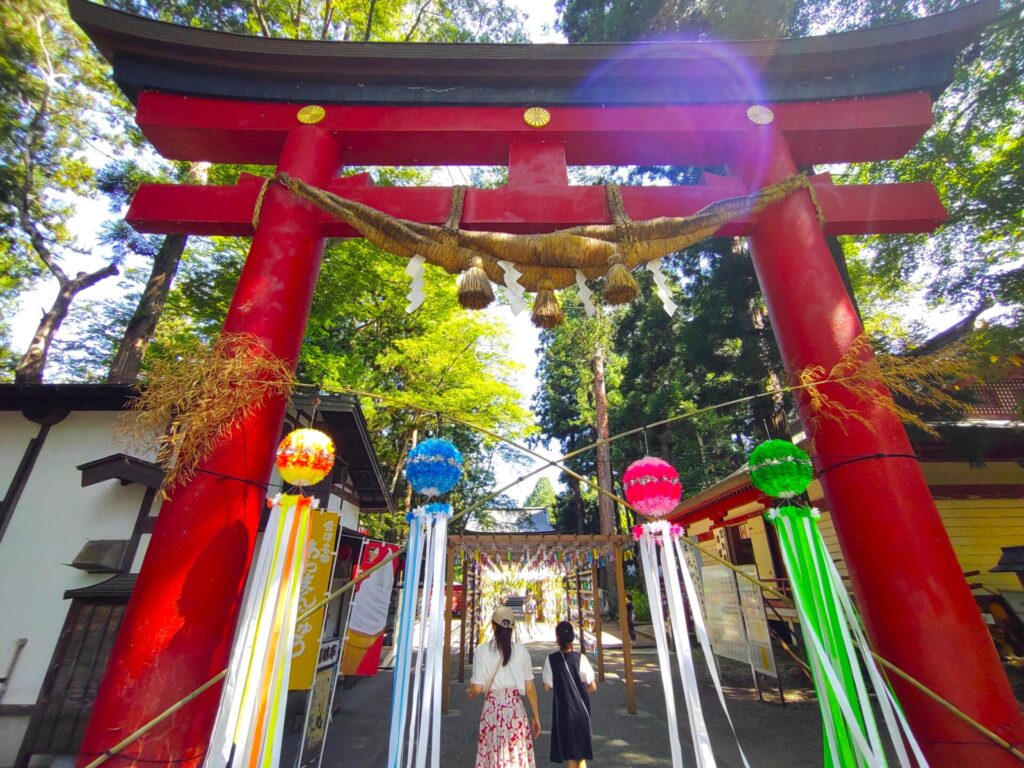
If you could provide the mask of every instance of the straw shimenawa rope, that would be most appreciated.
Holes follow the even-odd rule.
[[[443,227],[396,218],[363,204],[343,198],[283,173],[274,178],[295,194],[345,222],[377,246],[403,259],[419,255],[452,274],[465,273],[459,287],[463,305],[474,309],[488,305],[494,296],[489,283],[505,284],[505,274],[498,261],[511,262],[521,274],[518,283],[527,290],[538,293],[545,307],[541,317],[546,327],[561,321],[553,291],[574,284],[577,269],[590,279],[608,276],[605,298],[609,303],[626,303],[636,297],[639,288],[630,270],[683,249],[712,235],[724,225],[782,200],[799,189],[811,190],[807,176],[800,173],[750,195],[728,198],[713,203],[690,216],[631,221],[626,213],[618,186],[610,185],[606,192],[613,224],[579,226],[549,233],[517,235],[499,232],[469,231],[458,228],[466,187],[453,187],[451,215]]]

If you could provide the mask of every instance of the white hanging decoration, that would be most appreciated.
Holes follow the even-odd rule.
[[[394,693],[388,763],[389,768],[426,768],[429,758],[431,768],[440,768],[440,716],[444,657],[447,650],[443,648],[445,581],[447,550],[447,525],[453,509],[446,503],[433,503],[413,511],[410,521],[410,543],[416,542],[407,552],[407,572],[418,578],[404,587],[411,592],[402,599],[409,608],[396,640],[399,651],[396,657]],[[424,582],[419,601],[419,623],[414,622],[416,585],[421,568]],[[414,633],[417,649],[415,660],[410,669],[411,645],[409,636]]]
[[[586,278],[581,270],[576,270],[575,276],[579,294],[585,311],[588,317],[592,318],[596,315],[596,310],[592,300],[593,293],[586,284]]]
[[[516,317],[527,308],[524,296],[524,289],[519,282],[521,274],[512,262],[501,260],[497,262],[504,273],[504,283],[509,302],[510,308]]]
[[[647,262],[645,266],[652,274],[656,286],[656,290],[665,311],[670,317],[674,315],[678,307],[671,297],[671,291],[668,285],[666,276],[661,270],[661,259],[657,258]]]
[[[684,764],[675,708],[674,689],[663,604],[667,605],[672,634],[675,640],[678,669],[686,701],[686,709],[697,768],[717,768],[699,694],[693,653],[690,645],[683,604],[684,595],[688,601],[699,641],[708,664],[719,701],[735,738],[736,733],[726,705],[725,698],[707,635],[705,623],[693,580],[690,574],[677,539],[682,533],[681,528],[659,519],[637,527],[642,569],[648,592],[663,689],[665,693],[672,762],[673,768],[681,768]],[[737,738],[737,745],[743,765],[749,768],[749,764]]]
[[[424,269],[425,257],[418,255],[414,255],[409,261],[406,267],[405,272],[411,279],[409,291],[407,295],[407,300],[406,313],[411,313],[421,306],[425,300],[424,285]]]

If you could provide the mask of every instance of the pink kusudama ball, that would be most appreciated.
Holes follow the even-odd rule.
[[[682,486],[677,472],[672,465],[659,458],[645,457],[636,461],[627,468],[623,476],[624,491],[626,500],[643,515],[649,518],[660,518],[671,512],[679,502],[682,494]]]

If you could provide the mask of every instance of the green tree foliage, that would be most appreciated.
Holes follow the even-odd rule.
[[[998,304],[1005,309],[986,336],[1008,335],[1015,352],[1024,340],[1024,270],[1021,266],[1024,238],[1024,58],[1024,4],[1016,0],[1004,3],[1000,22],[984,31],[981,42],[967,54],[957,67],[953,84],[936,102],[934,128],[901,160],[852,168],[848,175],[859,182],[930,181],[935,184],[949,212],[949,221],[936,232],[925,236],[874,237],[851,247],[852,257],[883,291],[916,279],[921,283],[932,306],[945,306],[965,313],[972,308]],[[874,23],[907,16],[909,9],[864,2],[857,18]],[[936,13],[961,3],[933,2],[913,6],[922,13]]]
[[[124,99],[114,89],[105,70],[67,14],[64,4],[56,0],[29,0],[0,7],[0,272],[0,304],[7,319],[15,297],[29,288],[47,273],[59,282],[57,300],[44,315],[31,345],[19,364],[17,376],[22,381],[41,381],[48,350],[76,294],[116,272],[117,257],[91,274],[85,266],[87,255],[68,226],[78,199],[95,193],[93,164],[100,153],[116,151],[138,136],[128,125]],[[11,357],[8,327],[0,327],[0,355]]]
[[[536,483],[533,489],[524,502],[524,507],[544,507],[550,512],[556,500],[556,495],[553,486],[548,478],[542,477]]]
[[[315,0],[305,3],[288,0],[253,0],[249,2],[209,2],[202,0],[114,0],[111,5],[125,11],[178,24],[244,34],[301,39],[406,42],[527,42],[520,13],[504,0],[340,0]]]

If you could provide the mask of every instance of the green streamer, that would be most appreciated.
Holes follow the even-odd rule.
[[[884,755],[851,635],[829,577],[829,555],[817,525],[817,513],[806,507],[784,506],[769,511],[766,517],[776,529],[801,622],[823,723],[825,755],[824,764],[844,768],[861,768],[887,765]],[[875,754],[870,759],[864,755],[865,750]],[[813,638],[820,644],[820,655]]]

